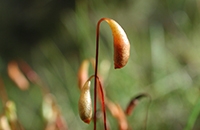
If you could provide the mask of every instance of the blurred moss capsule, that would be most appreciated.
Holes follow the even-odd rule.
[[[88,77],[88,73],[89,61],[88,60],[84,60],[81,65],[78,72],[78,85],[80,90],[82,86],[83,88],[84,83],[87,81]]]
[[[29,83],[28,81],[24,75],[21,71],[19,67],[17,62],[15,61],[10,61],[8,64],[7,69],[9,77],[12,79],[21,90],[27,90],[29,87]]]
[[[11,130],[7,117],[5,115],[1,115],[0,120],[0,130]]]

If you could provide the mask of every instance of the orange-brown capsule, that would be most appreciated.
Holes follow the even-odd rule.
[[[81,89],[84,85],[85,81],[86,82],[88,78],[89,64],[90,61],[94,69],[95,67],[95,59],[92,58],[88,60],[87,59],[82,62],[78,72],[78,84],[80,91]]]
[[[24,75],[21,71],[19,67],[17,62],[15,61],[10,61],[8,64],[7,69],[9,77],[12,79],[21,90],[25,90],[29,88],[29,83],[25,76]]]
[[[91,82],[89,81],[87,81],[83,87],[81,89],[81,93],[78,105],[79,107],[79,113],[80,117],[84,122],[89,124],[91,120],[92,116],[92,103],[90,93],[90,86]]]
[[[87,80],[88,78],[88,73],[89,61],[88,60],[84,60],[81,65],[78,72],[78,85],[80,90],[81,88]]]
[[[126,64],[128,61],[130,53],[130,44],[126,34],[122,28],[117,22],[112,19],[107,18],[103,18],[109,25],[112,31],[113,38],[114,44],[114,61],[115,69],[120,68],[121,68],[126,65]]]

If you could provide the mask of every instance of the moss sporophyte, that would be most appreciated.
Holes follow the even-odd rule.
[[[82,66],[79,71],[79,86],[81,93],[79,101],[79,113],[81,118],[84,122],[88,123],[91,121],[92,117],[92,103],[90,93],[90,81],[93,77],[95,78],[94,83],[94,130],[96,129],[96,116],[97,90],[97,85],[100,89],[101,99],[101,103],[104,116],[104,129],[107,130],[106,119],[106,114],[104,102],[104,95],[102,86],[99,78],[97,74],[98,74],[98,65],[99,43],[100,23],[104,21],[108,23],[112,31],[113,40],[114,48],[114,67],[115,69],[119,69],[123,67],[127,64],[130,54],[130,44],[125,32],[124,31],[120,25],[114,20],[109,18],[102,18],[98,21],[96,31],[96,49],[95,70],[95,74],[88,79],[84,85],[83,84],[84,80],[86,80],[87,75],[85,70],[86,70],[88,66],[86,62],[82,64]],[[83,87],[81,86],[80,85],[83,85]]]

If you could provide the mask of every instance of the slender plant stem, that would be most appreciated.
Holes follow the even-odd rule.
[[[96,88],[97,84],[97,80],[98,66],[98,61],[99,47],[99,37],[100,23],[106,19],[104,18],[103,18],[99,20],[97,24],[96,33],[96,53],[95,68],[95,74],[94,89],[94,130],[96,130],[96,103],[97,101],[96,102],[97,98],[97,86]]]
[[[103,119],[104,123],[104,129],[107,130],[107,128],[106,121],[107,123],[106,119],[106,115],[105,104],[104,95],[103,88],[99,79],[98,77],[98,81],[101,93],[102,107],[103,112],[104,116],[104,121]]]

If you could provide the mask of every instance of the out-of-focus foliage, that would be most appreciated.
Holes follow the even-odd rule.
[[[77,76],[78,70],[81,63],[84,59],[95,57],[95,39],[96,25],[98,20],[103,17],[108,17],[117,21],[124,29],[130,41],[131,47],[131,52],[130,59],[126,67],[120,70],[114,70],[113,61],[113,48],[111,31],[107,24],[102,23],[100,30],[100,71],[104,80],[104,85],[107,97],[112,101],[118,103],[124,110],[131,98],[140,93],[148,93],[152,98],[147,125],[147,130],[171,130],[184,129],[188,124],[189,120],[195,119],[193,130],[200,129],[199,121],[200,117],[198,112],[192,115],[194,109],[199,97],[200,73],[200,60],[199,56],[200,48],[200,0],[127,0],[123,1],[79,0],[74,1],[52,0],[40,1],[36,0],[26,1],[6,1],[0,0],[0,75],[6,90],[4,92],[0,86],[1,96],[3,100],[7,91],[7,98],[15,103],[18,120],[26,130],[44,130],[47,123],[42,116],[42,105],[44,94],[39,83],[31,82],[28,90],[22,91],[17,86],[9,77],[7,73],[7,64],[12,60],[23,60],[27,62],[39,76],[43,83],[56,98],[56,110],[60,112],[69,130],[84,130],[93,129],[92,121],[90,125],[83,123],[78,114],[78,100],[80,95],[80,91],[78,87]],[[136,130],[144,128],[145,115],[147,110],[148,100],[141,100],[132,113],[127,119],[131,128]],[[118,128],[117,120],[107,111],[110,128],[113,130]],[[4,109],[3,105],[6,101],[0,102],[0,112],[3,113]],[[102,121],[97,121],[98,129],[103,129]],[[90,75],[95,74],[91,66]],[[93,88],[91,85],[91,93]]]

